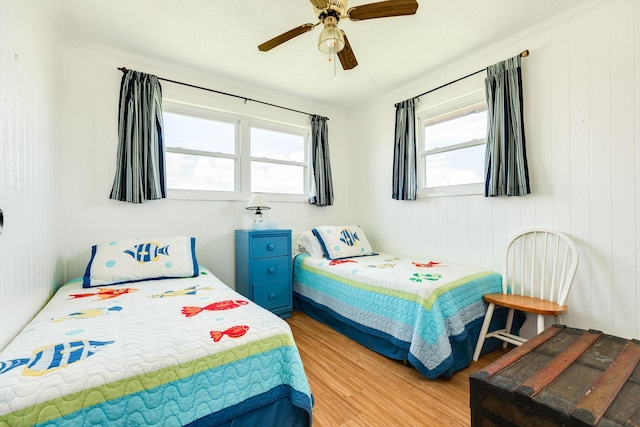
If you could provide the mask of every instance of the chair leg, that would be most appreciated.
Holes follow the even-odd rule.
[[[545,329],[545,325],[544,316],[540,314],[538,314],[537,319],[537,332],[538,334],[542,333]]]
[[[511,330],[513,322],[514,314],[515,310],[513,309],[509,309],[507,316],[506,323],[505,327],[506,333],[511,333]],[[504,341],[502,346],[505,348],[507,347],[508,343],[507,341]]]
[[[495,308],[495,304],[490,303],[487,310],[481,329],[475,350],[474,352],[473,361],[477,361],[479,357],[481,351],[486,337],[491,320]]]

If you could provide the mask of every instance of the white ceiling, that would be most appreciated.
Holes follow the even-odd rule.
[[[354,70],[344,71],[337,61],[337,80],[333,78],[333,64],[316,47],[322,25],[267,52],[257,50],[259,44],[302,24],[318,22],[309,0],[53,0],[66,37],[94,45],[103,46],[160,61],[179,65],[217,76],[344,109],[354,108],[410,83],[425,74],[506,39],[591,0],[419,0],[417,15],[359,21],[340,20],[339,27],[346,32],[359,64]],[[373,2],[368,0],[351,0],[349,7]]]

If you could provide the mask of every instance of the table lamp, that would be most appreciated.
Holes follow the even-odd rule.
[[[262,215],[262,210],[269,210],[270,207],[264,194],[262,193],[253,193],[246,207],[247,210],[256,210],[255,215],[257,215],[254,220],[254,224],[255,223],[263,222]]]

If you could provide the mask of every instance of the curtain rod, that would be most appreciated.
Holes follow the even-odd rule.
[[[315,114],[308,113],[298,110],[273,104],[243,96],[228,93],[212,89],[194,85],[160,77],[156,77],[160,80],[186,86],[219,94],[237,98],[242,99],[246,102],[250,101],[286,110],[307,115],[312,116]],[[117,67],[118,70],[122,71],[123,74],[129,70],[125,67]],[[330,120],[327,117],[326,120]]]
[[[486,66],[485,68],[474,72],[469,74],[465,76],[449,82],[442,85],[433,89],[427,91],[416,96],[412,97],[413,99],[418,98],[425,95],[438,90],[459,81],[480,73],[486,70]],[[519,54],[519,56],[524,57],[530,56],[529,55],[529,50],[525,50]],[[398,104],[396,102],[395,106],[396,108]]]

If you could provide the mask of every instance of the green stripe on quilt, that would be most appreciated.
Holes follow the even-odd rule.
[[[173,382],[188,378],[199,373],[219,367],[281,347],[295,346],[293,339],[289,334],[280,334],[254,341],[245,343],[231,349],[180,364],[166,367],[153,372],[142,374],[99,386],[86,389],[51,400],[43,402],[0,416],[0,426],[31,425],[49,422],[80,410],[132,394],[151,389]],[[82,407],[78,407],[78,402],[83,402]]]
[[[475,280],[494,274],[496,273],[492,271],[485,271],[466,276],[446,284],[435,289],[428,298],[424,298],[412,293],[363,283],[320,269],[301,263],[303,269],[312,273],[323,276],[329,279],[343,283],[346,285],[359,289],[389,296],[414,302],[419,304],[426,309],[430,310],[440,296],[451,290]]]

